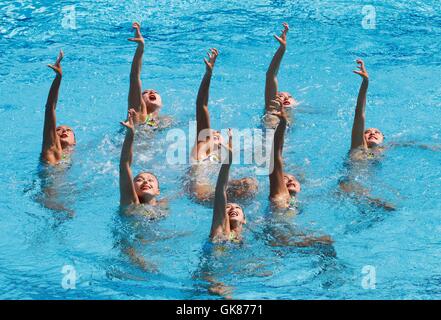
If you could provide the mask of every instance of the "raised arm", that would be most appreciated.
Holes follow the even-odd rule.
[[[139,204],[139,200],[134,187],[131,167],[133,155],[133,151],[132,149],[135,131],[134,122],[134,118],[136,117],[136,113],[134,109],[130,109],[128,112],[127,121],[120,124],[127,128],[124,142],[122,148],[120,160],[120,169],[119,167],[120,177],[119,181],[120,187],[120,206],[126,206],[132,204]]]
[[[47,66],[55,71],[56,75],[52,83],[48,96],[45,108],[45,116],[43,134],[43,138],[41,158],[46,162],[53,164],[57,163],[62,158],[62,149],[60,141],[56,131],[56,107],[58,99],[59,89],[62,77],[62,73],[61,62],[64,56],[62,49],[60,52],[55,63]]]
[[[284,28],[280,36],[274,35],[275,39],[280,43],[280,45],[273,58],[266,73],[265,98],[265,107],[267,111],[270,109],[271,104],[271,100],[275,99],[278,91],[278,84],[277,75],[280,65],[281,61],[286,50],[286,37],[288,30],[289,32],[289,27],[287,23],[283,23]]]
[[[229,171],[231,166],[232,160],[232,132],[229,128],[229,144],[227,148],[228,150],[228,156],[226,160],[222,165],[219,174],[215,190],[215,195],[213,213],[213,217],[210,235],[210,238],[213,239],[218,236],[229,235],[230,231],[229,217],[226,212],[227,198],[226,191],[228,183],[229,177]]]
[[[275,199],[281,196],[285,197],[289,197],[289,192],[284,181],[283,162],[283,157],[282,157],[284,141],[284,137],[286,129],[287,121],[287,116],[285,108],[281,99],[277,98],[276,100],[280,107],[280,111],[273,113],[279,117],[280,121],[278,125],[274,134],[274,137],[271,163],[270,168],[272,170],[269,176],[270,182],[270,198]]]
[[[147,115],[147,108],[145,103],[142,97],[142,84],[141,79],[142,59],[144,51],[144,39],[140,31],[140,25],[138,22],[134,22],[132,26],[135,30],[134,38],[130,38],[127,40],[137,43],[137,48],[134,55],[131,68],[130,77],[130,85],[128,99],[128,109],[132,108],[136,111],[137,117],[135,120],[135,123],[141,123],[145,122]]]
[[[362,83],[360,87],[357,102],[354,118],[354,121],[352,129],[351,150],[355,149],[362,146],[367,149],[367,144],[364,137],[365,125],[365,114],[366,98],[369,80],[367,71],[366,71],[364,63],[362,60],[357,60],[358,68],[360,70],[354,70],[353,72],[360,75],[363,79]]]
[[[210,117],[208,107],[209,89],[213,70],[216,59],[218,55],[218,50],[214,48],[209,50],[208,55],[208,60],[204,58],[204,62],[206,65],[206,71],[203,78],[199,88],[198,93],[196,104],[196,110],[197,132],[197,137],[199,137],[199,134],[202,130],[210,128]]]

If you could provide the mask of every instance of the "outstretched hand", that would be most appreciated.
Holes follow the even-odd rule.
[[[134,132],[134,120],[136,117],[136,112],[133,108],[128,110],[127,120],[126,121],[122,121],[119,123],[128,129]]]
[[[219,53],[217,49],[215,48],[211,48],[208,52],[208,61],[205,57],[204,60],[205,65],[206,63],[206,71],[210,71],[211,72],[213,70],[215,62]]]
[[[132,24],[132,28],[135,29],[134,37],[128,39],[129,41],[136,42],[136,43],[144,45],[144,39],[141,33],[140,28],[140,24],[137,22],[135,22]]]
[[[364,61],[360,59],[357,59],[356,61],[358,65],[357,68],[360,70],[354,70],[353,72],[356,74],[360,75],[362,78],[367,80],[369,77],[366,68],[365,69]]]
[[[49,68],[53,69],[56,73],[57,75],[62,76],[62,73],[61,62],[64,56],[64,54],[62,50],[60,50],[59,54],[54,64],[53,65],[49,64],[48,65]]]
[[[279,42],[281,46],[286,47],[287,42],[286,37],[289,30],[289,26],[285,21],[283,24],[284,29],[282,31],[280,36],[274,35],[274,38]]]

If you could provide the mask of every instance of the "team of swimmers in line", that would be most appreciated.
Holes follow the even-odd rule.
[[[210,125],[210,116],[208,106],[210,81],[219,51],[213,48],[209,50],[207,57],[204,61],[206,68],[198,93],[196,103],[197,139],[192,151],[193,162],[190,172],[190,192],[195,199],[202,202],[214,202],[212,223],[210,237],[213,242],[233,241],[241,242],[243,226],[246,222],[244,211],[240,205],[227,199],[240,199],[252,197],[257,191],[257,180],[250,177],[233,180],[228,179],[233,156],[232,147],[233,130],[229,129],[228,134],[229,138],[226,144],[219,131],[212,129]],[[134,30],[134,37],[127,39],[137,44],[131,68],[127,120],[120,122],[126,131],[121,153],[119,171],[120,205],[125,208],[143,204],[155,207],[162,207],[165,201],[158,199],[160,191],[158,178],[151,172],[140,172],[134,178],[132,172],[133,146],[136,128],[144,125],[155,128],[159,126],[161,121],[159,115],[162,105],[161,95],[153,89],[143,90],[141,80],[142,59],[145,46],[139,23],[134,22],[132,26]],[[280,36],[274,35],[279,45],[266,73],[264,123],[267,128],[275,129],[269,177],[270,186],[269,198],[274,207],[282,209],[290,207],[301,189],[301,185],[295,176],[284,171],[283,150],[286,129],[290,119],[290,112],[298,104],[290,93],[279,91],[277,76],[287,45],[288,24],[284,23]],[[62,76],[61,62],[63,58],[63,52],[61,52],[53,65],[48,65],[56,74],[50,89],[46,105],[41,156],[43,162],[50,165],[56,165],[68,157],[76,143],[75,135],[71,127],[64,125],[56,126],[56,108]],[[365,128],[365,111],[369,77],[363,61],[357,60],[358,69],[353,72],[363,78],[358,96],[353,124],[350,156],[353,161],[373,158],[382,153],[384,136],[381,131],[375,128]],[[216,185],[212,185],[204,173],[203,167],[216,162],[221,165]],[[341,190],[349,192],[353,191],[350,183],[342,181],[340,185]],[[385,208],[394,209],[385,204]]]

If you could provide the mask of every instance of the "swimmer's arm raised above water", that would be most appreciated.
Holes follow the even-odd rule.
[[[363,61],[359,59],[357,62],[359,70],[354,70],[353,72],[360,75],[363,79],[362,83],[360,87],[357,102],[354,118],[354,121],[352,129],[351,150],[355,149],[360,147],[367,148],[367,144],[364,137],[365,125],[365,114],[366,98],[368,86],[369,78]]]
[[[280,120],[279,124],[274,134],[273,149],[273,157],[271,160],[270,170],[272,167],[272,171],[269,176],[270,182],[270,199],[276,199],[282,197],[289,197],[289,192],[284,181],[283,164],[283,159],[282,155],[283,151],[284,139],[287,123],[287,116],[285,108],[281,99],[276,100],[280,107],[280,111],[273,114],[278,116]]]
[[[144,39],[140,31],[140,23],[134,22],[132,26],[135,30],[134,38],[130,38],[127,40],[138,43],[137,47],[132,63],[131,67],[130,80],[130,85],[128,99],[128,109],[134,108],[137,113],[137,116],[134,123],[142,123],[146,121],[147,113],[147,108],[145,103],[142,97],[142,84],[141,79],[142,59],[144,51]]]
[[[271,104],[271,100],[275,99],[278,91],[278,83],[277,76],[281,61],[286,50],[286,37],[288,30],[289,32],[289,27],[287,23],[283,23],[284,28],[280,36],[281,37],[274,35],[275,39],[280,43],[280,45],[273,58],[266,73],[265,98],[265,107],[267,111],[270,109]]]
[[[218,49],[213,48],[208,51],[208,60],[204,58],[204,62],[206,66],[206,71],[203,78],[199,88],[197,97],[196,106],[197,133],[197,137],[199,137],[200,132],[205,129],[210,129],[210,117],[208,109],[209,90],[212,74],[213,69],[218,55]]]
[[[136,112],[133,108],[128,111],[127,122],[121,122],[121,126],[122,125],[127,128],[126,134],[121,153],[120,162],[120,169],[119,167],[120,177],[119,181],[120,187],[120,205],[124,206],[132,204],[139,204],[139,200],[134,187],[133,178],[131,167],[133,155],[133,144],[135,131],[134,122],[134,117],[136,116]]]
[[[60,140],[56,132],[56,108],[62,76],[61,62],[64,56],[63,51],[60,50],[60,52],[55,63],[47,66],[55,71],[56,75],[52,83],[48,96],[45,108],[45,116],[43,134],[43,138],[41,158],[46,162],[51,164],[55,164],[62,158],[62,149]]]
[[[213,211],[213,217],[210,235],[211,240],[219,236],[229,236],[230,230],[229,218],[226,212],[227,198],[226,190],[228,185],[229,175],[229,171],[231,166],[232,160],[232,132],[229,128],[229,136],[228,157],[227,162],[222,164],[217,181],[215,192],[214,206]]]

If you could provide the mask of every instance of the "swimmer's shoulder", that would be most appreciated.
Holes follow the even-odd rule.
[[[158,200],[157,204],[158,208],[168,210],[169,208],[169,200],[167,198],[163,198],[163,199]]]
[[[280,209],[284,209],[289,208],[291,199],[291,196],[282,194],[278,194],[280,195],[273,196],[271,197],[270,195],[270,200],[272,207]]]

